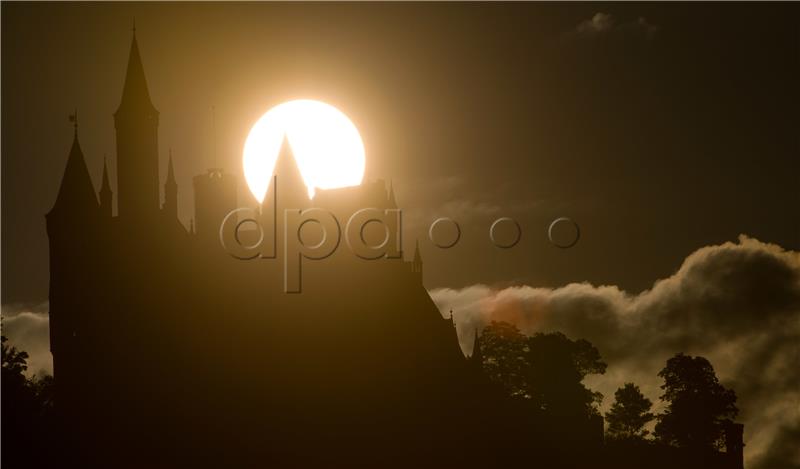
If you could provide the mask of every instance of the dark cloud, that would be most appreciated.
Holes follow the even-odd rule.
[[[430,293],[442,311],[454,310],[464,351],[470,354],[475,327],[481,328],[491,320],[503,320],[515,323],[526,333],[559,330],[573,337],[587,339],[597,346],[610,365],[607,375],[587,379],[588,384],[608,396],[625,381],[634,380],[656,402],[660,394],[657,373],[671,355],[681,351],[705,356],[710,359],[723,383],[735,389],[739,397],[740,418],[745,424],[746,460],[753,467],[784,467],[800,463],[800,458],[780,445],[789,432],[796,431],[799,417],[800,379],[796,371],[800,337],[800,254],[741,235],[737,242],[701,248],[687,257],[678,271],[668,278],[656,282],[651,289],[633,296],[614,286],[595,286],[583,283],[552,289],[523,286],[498,290],[478,285],[459,290],[437,289]],[[777,464],[775,459],[794,458]]]
[[[598,12],[590,18],[579,23],[575,29],[569,33],[569,37],[594,37],[612,35],[623,35],[640,36],[648,40],[654,38],[659,29],[656,25],[650,23],[643,17],[638,17],[636,20],[619,23],[613,15],[602,12]]]

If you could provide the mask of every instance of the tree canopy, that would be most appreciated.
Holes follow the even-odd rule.
[[[720,384],[711,364],[703,357],[694,357],[680,353],[668,360],[665,366],[658,375],[665,380],[661,388],[664,392],[660,399],[666,403],[667,407],[663,414],[659,415],[654,435],[661,441],[674,446],[698,448],[719,448],[723,441],[726,426],[731,424],[738,412],[736,405],[736,395],[734,391],[726,388]]]
[[[603,395],[591,391],[581,383],[587,374],[601,374],[605,372],[606,366],[596,348],[586,340],[571,340],[561,333],[538,333],[529,337],[525,336],[514,325],[502,322],[493,322],[485,328],[481,337],[481,345],[484,356],[483,367],[492,381],[501,384],[510,396],[530,400],[540,409],[558,415],[586,415],[597,412],[597,406]]]
[[[606,413],[607,431],[607,436],[613,439],[640,440],[647,436],[650,432],[644,428],[656,416],[650,412],[653,403],[642,394],[640,388],[633,383],[626,383],[615,392],[615,400],[610,410]]]

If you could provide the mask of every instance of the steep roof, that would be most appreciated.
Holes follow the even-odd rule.
[[[76,127],[74,135],[73,142],[69,155],[59,191],[53,207],[48,215],[63,210],[78,211],[86,208],[95,209],[98,207],[98,203],[93,184],[90,177],[79,142]]]
[[[273,170],[273,175],[277,177],[277,185],[279,196],[278,203],[282,205],[286,203],[299,203],[306,204],[309,200],[308,190],[290,145],[288,138],[284,137],[278,157]]]
[[[124,87],[120,104],[115,115],[129,113],[159,114],[152,103],[149,92],[143,67],[140,54],[137,40],[134,32],[130,50]]]

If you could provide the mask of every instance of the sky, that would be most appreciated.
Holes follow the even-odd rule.
[[[104,155],[115,187],[113,112],[119,104],[134,22],[151,97],[160,114],[159,140],[162,181],[170,148],[174,159],[181,219],[187,226],[192,215],[191,177],[217,165],[241,176],[242,147],[250,127],[271,107],[297,97],[323,100],[347,114],[359,130],[366,148],[366,178],[391,180],[404,216],[406,251],[418,240],[425,264],[424,283],[442,309],[457,305],[464,350],[471,348],[471,330],[501,316],[529,332],[557,326],[600,345],[610,364],[608,376],[634,369],[657,401],[657,368],[677,346],[709,355],[728,384],[751,380],[724,351],[739,339],[746,358],[781,368],[797,349],[797,327],[774,332],[775,324],[797,324],[800,235],[799,205],[800,51],[796,4],[549,4],[210,4],[2,4],[2,301],[4,315],[15,315],[33,336],[42,329],[48,289],[47,246],[44,217],[55,199],[73,135],[67,116],[78,109],[80,140],[95,187],[99,188]],[[771,435],[751,442],[746,454],[763,467],[783,449],[769,449],[769,443],[800,433],[799,417],[771,424],[751,406],[761,403],[777,415],[788,415],[780,403],[797,402],[797,382],[770,381],[790,393],[757,394],[744,412],[747,436]],[[530,322],[523,313],[532,297],[547,317],[560,316],[552,298],[599,302],[603,315],[589,328],[580,314],[569,320]],[[571,249],[557,249],[547,240],[547,227],[557,217],[571,217],[581,228],[581,240]],[[463,233],[456,247],[440,250],[427,239],[428,227],[439,216],[457,220]],[[515,218],[523,234],[513,249],[494,248],[487,233],[493,221],[504,216]],[[733,253],[725,268],[732,278],[685,277],[715,252]],[[614,334],[659,336],[653,316],[670,326],[677,342],[621,340],[626,346],[613,347]],[[721,330],[718,341],[700,343],[694,339],[693,319],[674,317],[679,312],[694,312],[703,327]],[[756,281],[771,265],[782,282],[760,297]],[[636,318],[650,329],[619,328],[618,317]],[[712,301],[695,291],[708,283],[723,291]],[[484,306],[510,294],[519,307]],[[650,353],[644,363],[619,357]],[[778,457],[800,466],[800,454]],[[608,378],[604,394],[623,383]],[[240,200],[249,200],[241,179]],[[734,306],[754,301],[747,310]]]

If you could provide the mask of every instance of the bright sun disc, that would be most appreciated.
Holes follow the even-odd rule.
[[[309,197],[313,198],[315,188],[328,189],[358,185],[362,182],[365,168],[365,151],[359,132],[347,116],[331,105],[316,100],[294,100],[276,106],[263,115],[252,128],[245,142],[243,161],[245,178],[251,191],[258,201],[262,202],[268,190],[272,174],[285,135],[309,192]]]

